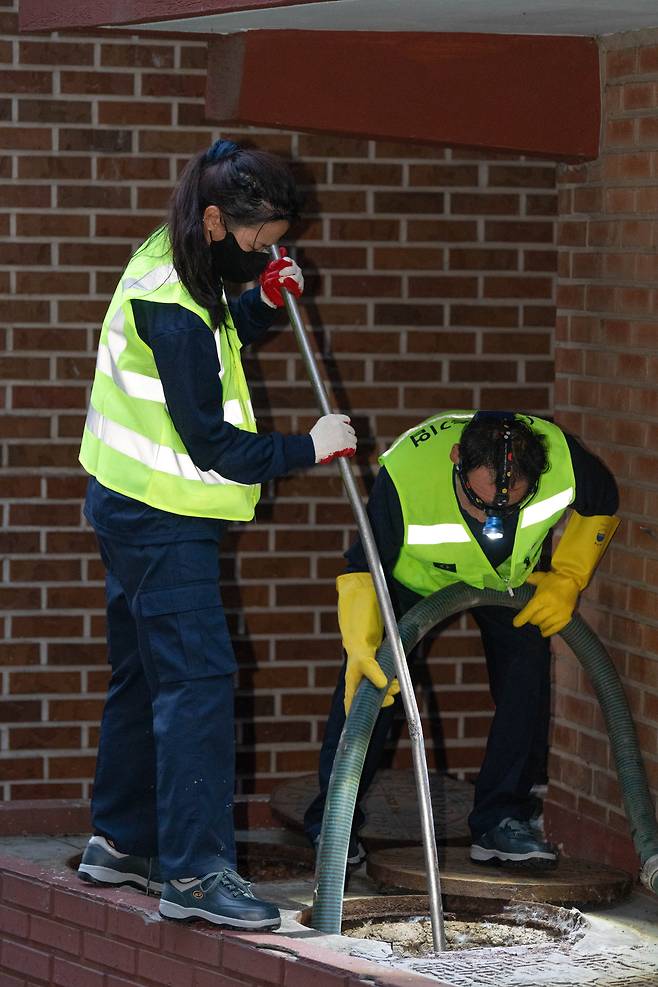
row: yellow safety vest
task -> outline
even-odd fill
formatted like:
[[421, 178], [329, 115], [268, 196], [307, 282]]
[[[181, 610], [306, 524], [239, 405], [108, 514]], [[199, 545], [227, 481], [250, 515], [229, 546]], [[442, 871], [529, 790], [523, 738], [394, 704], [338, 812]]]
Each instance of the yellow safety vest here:
[[171, 420], [152, 350], [138, 336], [132, 312], [131, 299], [176, 304], [198, 314], [214, 336], [219, 360], [224, 420], [245, 431], [256, 432], [256, 424], [240, 356], [241, 343], [229, 314], [221, 328], [214, 330], [207, 310], [196, 303], [179, 280], [173, 264], [167, 227], [157, 231], [133, 256], [123, 274], [108, 309], [101, 332], [95, 375], [79, 458], [85, 470], [106, 487], [161, 510], [183, 515], [222, 518], [230, 520], [251, 520], [260, 494], [259, 484], [241, 484], [213, 470], [203, 471], [194, 464]]
[[575, 497], [575, 480], [569, 450], [563, 433], [558, 427], [542, 419], [522, 415], [516, 416], [545, 438], [549, 469], [541, 475], [537, 491], [528, 504], [521, 509], [511, 556], [496, 569], [492, 567], [462, 516], [453, 487], [453, 464], [450, 459], [450, 451], [475, 413], [471, 411], [453, 411], [432, 417], [402, 435], [378, 460], [386, 468], [398, 492], [404, 521], [404, 542], [392, 574], [398, 581], [420, 595], [426, 596], [454, 582], [462, 581], [474, 587], [502, 590], [521, 585], [536, 565], [545, 536]]

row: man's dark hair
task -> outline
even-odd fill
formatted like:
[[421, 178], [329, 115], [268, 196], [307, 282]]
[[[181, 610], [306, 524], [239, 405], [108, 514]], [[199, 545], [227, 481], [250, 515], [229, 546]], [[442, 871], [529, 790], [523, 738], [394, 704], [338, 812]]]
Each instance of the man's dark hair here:
[[499, 466], [504, 448], [503, 432], [509, 430], [511, 434], [513, 459], [512, 468], [512, 482], [525, 478], [531, 488], [537, 483], [541, 474], [547, 470], [549, 465], [543, 436], [536, 434], [528, 425], [511, 414], [505, 416], [484, 413], [473, 418], [463, 430], [460, 441], [460, 465], [463, 474], [467, 475], [472, 470], [483, 466], [495, 473]]

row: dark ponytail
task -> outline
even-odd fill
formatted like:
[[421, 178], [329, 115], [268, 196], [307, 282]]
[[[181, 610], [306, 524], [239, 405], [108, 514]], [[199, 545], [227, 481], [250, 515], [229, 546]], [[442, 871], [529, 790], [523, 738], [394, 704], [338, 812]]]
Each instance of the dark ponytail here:
[[269, 152], [244, 148], [228, 140], [218, 140], [206, 151], [198, 153], [187, 165], [172, 196], [169, 219], [169, 229], [174, 265], [180, 280], [195, 301], [210, 311], [214, 326], [222, 321], [221, 287], [213, 273], [211, 251], [204, 237], [203, 215], [207, 205], [218, 205], [228, 225], [253, 227], [277, 220], [293, 221], [299, 213], [300, 200], [291, 171], [283, 161]]

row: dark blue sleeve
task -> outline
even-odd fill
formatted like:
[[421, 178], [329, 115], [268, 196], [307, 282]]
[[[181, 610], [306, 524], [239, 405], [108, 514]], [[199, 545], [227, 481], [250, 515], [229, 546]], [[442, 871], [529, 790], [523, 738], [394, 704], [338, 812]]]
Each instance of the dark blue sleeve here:
[[[397, 491], [385, 467], [381, 467], [372, 489], [367, 506], [367, 512], [385, 575], [390, 577], [395, 566], [404, 541], [404, 528], [402, 511]], [[355, 541], [345, 554], [348, 563], [347, 572], [369, 571], [369, 568], [360, 536]]]
[[311, 435], [285, 435], [276, 432], [260, 435], [239, 429], [224, 420], [219, 362], [213, 334], [199, 317], [182, 306], [136, 299], [131, 302], [138, 335], [152, 349], [163, 388], [168, 410], [174, 425], [194, 464], [203, 471], [214, 470], [229, 479], [245, 484], [262, 483], [274, 477], [284, 475], [294, 469], [308, 467], [316, 461]]
[[231, 298], [227, 299], [230, 312], [239, 337], [243, 345], [248, 345], [260, 339], [273, 323], [277, 314], [277, 310], [269, 306], [261, 300], [259, 286], [244, 292], [237, 298]]
[[[404, 522], [398, 493], [385, 467], [381, 467], [372, 489], [367, 506], [367, 511], [386, 580], [392, 605], [397, 620], [422, 598], [419, 595], [397, 581], [392, 574], [404, 541]], [[347, 561], [347, 572], [368, 572], [369, 568], [360, 536], [345, 554]]]
[[576, 488], [575, 499], [571, 506], [581, 516], [611, 516], [616, 514], [619, 506], [619, 496], [616, 481], [607, 466], [596, 456], [584, 448], [578, 440], [571, 435], [564, 433], [571, 456]]

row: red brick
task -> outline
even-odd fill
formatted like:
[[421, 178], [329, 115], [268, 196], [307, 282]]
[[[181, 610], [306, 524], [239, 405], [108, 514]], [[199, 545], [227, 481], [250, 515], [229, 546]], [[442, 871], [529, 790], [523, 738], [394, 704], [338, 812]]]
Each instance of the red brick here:
[[52, 90], [53, 73], [49, 71], [19, 70], [14, 69], [10, 70], [0, 71], [0, 90], [6, 93], [33, 93], [50, 94]]
[[605, 129], [605, 134], [604, 139], [607, 146], [629, 146], [634, 143], [635, 131], [635, 120], [624, 118], [620, 119], [608, 120]]
[[534, 166], [525, 164], [515, 165], [501, 164], [503, 165], [488, 165], [489, 186], [498, 186], [540, 188], [553, 188], [555, 184], [555, 166], [538, 165]]
[[53, 957], [53, 978], [51, 983], [60, 987], [104, 987], [105, 974], [88, 966], [74, 963], [59, 957]]
[[76, 727], [58, 727], [45, 726], [39, 727], [14, 728], [9, 730], [9, 747], [13, 750], [31, 750], [55, 748], [79, 748], [81, 743], [80, 729]]
[[25, 987], [26, 982], [23, 977], [14, 977], [3, 971], [3, 987]]
[[91, 123], [92, 102], [71, 101], [52, 99], [45, 100], [36, 98], [34, 99], [18, 99], [18, 120], [23, 123], [37, 122], [42, 123]]
[[648, 109], [655, 106], [656, 90], [655, 84], [651, 82], [627, 82], [622, 89], [622, 93], [623, 109], [627, 111], [635, 109]]
[[33, 915], [30, 919], [30, 940], [45, 946], [51, 946], [60, 951], [71, 953], [77, 957], [80, 953], [80, 932], [63, 922], [59, 922]]
[[51, 959], [48, 953], [31, 948], [23, 944], [5, 941], [2, 946], [2, 957], [3, 969], [7, 969], [27, 975], [31, 984], [34, 980], [50, 984], [54, 982], [50, 979]]
[[419, 213], [440, 215], [444, 213], [444, 194], [438, 192], [432, 193], [404, 191], [397, 192], [374, 192], [374, 209], [377, 214], [394, 213]]
[[[158, 950], [161, 945], [161, 923], [155, 922], [148, 912], [128, 911], [119, 906], [108, 908], [107, 917], [106, 934], [113, 940], [117, 938], [139, 944], [142, 950], [147, 949]], [[153, 956], [157, 954], [150, 953], [141, 955]], [[157, 908], [157, 903], [152, 907]]]
[[29, 931], [29, 914], [23, 911], [11, 908], [4, 903], [0, 905], [0, 930], [12, 937], [22, 939], [28, 939]]
[[605, 69], [607, 78], [611, 79], [633, 74], [636, 69], [637, 61], [637, 54], [638, 50], [635, 48], [626, 48], [624, 49], [616, 49], [606, 52], [605, 59]]
[[41, 912], [48, 913], [51, 909], [51, 892], [49, 887], [36, 881], [16, 875], [5, 873], [3, 877], [3, 900], [27, 909], [31, 912]]
[[205, 78], [203, 74], [194, 75], [187, 73], [177, 73], [155, 74], [144, 72], [142, 76], [142, 92], [143, 96], [170, 97], [203, 97], [205, 86]]
[[260, 984], [278, 984], [283, 982], [284, 969], [290, 964], [284, 962], [283, 958], [271, 955], [268, 951], [261, 950], [245, 945], [227, 935], [222, 946], [222, 969], [234, 972], [243, 978], [248, 978]]
[[19, 178], [47, 179], [51, 181], [60, 179], [81, 180], [89, 179], [91, 175], [91, 159], [81, 156], [75, 157], [39, 156], [19, 158]]
[[333, 182], [337, 184], [374, 185], [382, 186], [389, 185], [400, 185], [402, 181], [402, 166], [384, 163], [339, 162], [333, 164], [332, 171]]
[[536, 242], [551, 243], [553, 239], [553, 222], [543, 222], [527, 220], [517, 221], [485, 221], [485, 240], [491, 242], [495, 241], [508, 242]]
[[461, 242], [478, 241], [477, 226], [474, 221], [436, 219], [438, 220], [426, 220], [408, 219], [407, 224], [407, 242], [422, 242], [433, 241], [438, 243], [443, 242]]
[[156, 68], [160, 69], [173, 68], [175, 53], [175, 47], [153, 44], [140, 44], [118, 43], [114, 41], [101, 44], [101, 65], [105, 67], [126, 68]]
[[130, 974], [135, 973], [137, 949], [113, 939], [86, 932], [83, 935], [83, 945], [82, 956], [93, 963]]
[[67, 924], [72, 923], [76, 925], [101, 931], [105, 930], [107, 906], [101, 899], [92, 900], [88, 897], [82, 896], [78, 893], [70, 893], [54, 888], [53, 895], [53, 906], [52, 910], [54, 918], [62, 918]]
[[439, 187], [464, 186], [477, 186], [479, 177], [478, 167], [475, 165], [451, 164], [431, 164], [409, 165], [410, 186], [435, 186]]

